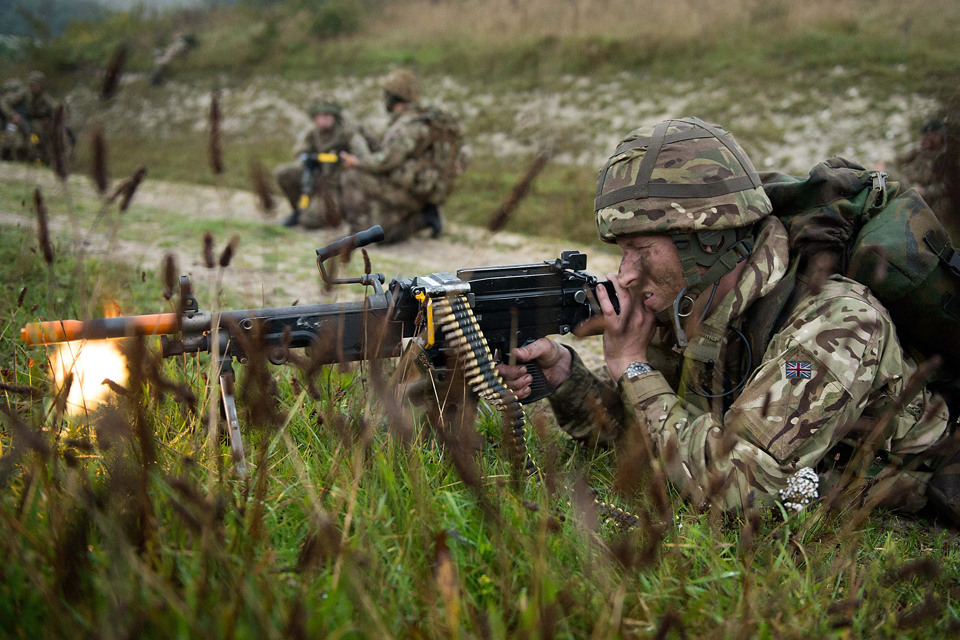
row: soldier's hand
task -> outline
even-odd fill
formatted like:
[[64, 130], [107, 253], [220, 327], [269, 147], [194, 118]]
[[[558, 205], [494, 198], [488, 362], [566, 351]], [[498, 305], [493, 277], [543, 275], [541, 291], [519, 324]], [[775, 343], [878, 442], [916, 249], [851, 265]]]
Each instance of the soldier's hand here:
[[605, 362], [613, 380], [618, 381], [628, 366], [633, 362], [647, 362], [647, 349], [656, 330], [656, 317], [652, 310], [646, 308], [642, 303], [634, 304], [631, 300], [629, 291], [620, 285], [617, 274], [610, 273], [607, 277], [613, 284], [620, 303], [620, 314], [616, 313], [604, 287], [597, 287], [596, 291], [597, 299], [603, 313], [604, 326], [603, 341]]
[[503, 378], [507, 387], [514, 391], [518, 399], [523, 399], [530, 395], [531, 391], [532, 376], [527, 373], [527, 368], [521, 363], [533, 361], [539, 366], [549, 384], [555, 388], [570, 376], [572, 369], [572, 356], [569, 350], [552, 340], [545, 338], [541, 338], [523, 347], [517, 347], [513, 352], [518, 364], [512, 366], [504, 364], [497, 365], [497, 370]]
[[12, 118], [13, 123], [18, 125], [22, 123], [22, 118], [19, 114], [15, 113]]
[[344, 168], [350, 168], [355, 167], [358, 163], [358, 158], [350, 153], [343, 151], [341, 151], [339, 155]]

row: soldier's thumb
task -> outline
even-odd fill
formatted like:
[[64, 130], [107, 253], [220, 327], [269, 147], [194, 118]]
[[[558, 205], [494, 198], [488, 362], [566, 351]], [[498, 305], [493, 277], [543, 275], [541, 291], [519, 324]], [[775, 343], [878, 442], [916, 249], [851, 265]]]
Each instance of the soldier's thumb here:
[[517, 360], [528, 361], [536, 360], [544, 356], [552, 355], [554, 348], [553, 342], [549, 339], [545, 338], [541, 338], [523, 347], [519, 347], [514, 351]]

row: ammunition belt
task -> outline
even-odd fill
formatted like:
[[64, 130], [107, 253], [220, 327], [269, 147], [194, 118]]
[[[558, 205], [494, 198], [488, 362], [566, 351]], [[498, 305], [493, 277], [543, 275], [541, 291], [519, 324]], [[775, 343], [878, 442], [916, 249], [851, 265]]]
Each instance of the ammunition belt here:
[[[496, 370], [494, 361], [488, 344], [482, 332], [465, 295], [449, 295], [432, 299], [435, 324], [442, 329], [447, 346], [455, 352], [462, 363], [466, 384], [477, 394], [503, 414], [503, 436], [509, 459], [523, 476], [543, 475], [527, 452], [525, 418], [521, 404]], [[638, 527], [641, 521], [638, 517], [611, 504], [600, 502], [594, 493], [593, 500], [601, 520], [610, 520], [623, 527]]]

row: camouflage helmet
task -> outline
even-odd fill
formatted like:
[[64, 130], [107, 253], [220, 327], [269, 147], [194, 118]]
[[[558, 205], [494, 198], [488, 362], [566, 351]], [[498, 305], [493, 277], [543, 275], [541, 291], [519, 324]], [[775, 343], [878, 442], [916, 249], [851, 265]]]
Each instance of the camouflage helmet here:
[[600, 172], [595, 203], [596, 222], [601, 240], [612, 243], [620, 236], [663, 233], [671, 234], [726, 230], [747, 227], [771, 213], [772, 205], [763, 190], [758, 174], [747, 155], [728, 132], [695, 118], [682, 118], [636, 129], [624, 138]]
[[311, 118], [321, 114], [328, 114], [340, 118], [342, 114], [342, 108], [337, 102], [331, 101], [318, 101], [311, 104], [309, 110], [309, 114]]
[[384, 90], [388, 93], [395, 96], [405, 102], [412, 103], [416, 103], [421, 98], [421, 83], [419, 77], [413, 72], [408, 69], [396, 69], [382, 79], [381, 84]]
[[28, 84], [38, 84], [42, 86], [46, 82], [46, 77], [44, 73], [36, 70], [32, 71], [28, 74]]
[[921, 128], [921, 133], [937, 133], [945, 131], [946, 126], [943, 120], [936, 118], [931, 118], [925, 122]]

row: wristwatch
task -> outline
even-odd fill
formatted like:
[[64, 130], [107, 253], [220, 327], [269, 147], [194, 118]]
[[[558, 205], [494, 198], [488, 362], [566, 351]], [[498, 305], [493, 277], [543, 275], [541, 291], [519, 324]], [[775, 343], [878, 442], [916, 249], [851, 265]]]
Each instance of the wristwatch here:
[[625, 369], [624, 375], [629, 379], [633, 379], [641, 375], [654, 371], [654, 368], [649, 363], [637, 362], [633, 362]]

